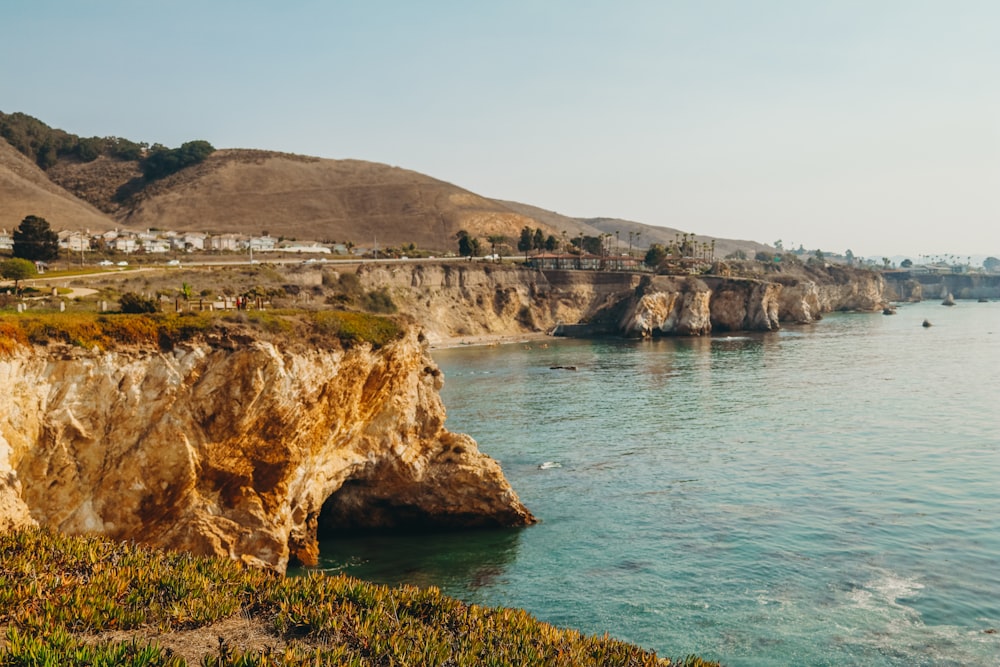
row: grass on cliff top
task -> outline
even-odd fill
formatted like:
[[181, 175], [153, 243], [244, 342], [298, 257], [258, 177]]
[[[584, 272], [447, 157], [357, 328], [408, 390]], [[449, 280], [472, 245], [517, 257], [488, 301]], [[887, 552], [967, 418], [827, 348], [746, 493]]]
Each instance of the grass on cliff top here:
[[610, 665], [707, 667], [712, 664], [692, 656], [676, 663], [607, 636], [593, 637], [542, 623], [520, 610], [469, 605], [443, 595], [437, 588], [385, 587], [342, 576], [313, 575], [307, 578], [285, 578], [269, 572], [245, 569], [232, 560], [162, 552], [96, 537], [72, 537], [31, 529], [0, 535], [0, 637], [0, 665], [184, 665], [191, 661], [208, 666], [348, 665], [361, 666], [418, 665], [422, 666], [539, 665], [567, 666]]
[[177, 343], [213, 334], [227, 334], [243, 328], [256, 332], [263, 337], [277, 337], [296, 342], [309, 341], [320, 346], [334, 342], [348, 346], [367, 342], [377, 348], [401, 337], [403, 329], [395, 319], [368, 313], [341, 311], [283, 311], [265, 310], [260, 311], [130, 314], [71, 312], [0, 314], [0, 355], [6, 355], [23, 346], [62, 343], [80, 347], [106, 349], [127, 345], [156, 346], [167, 349]]

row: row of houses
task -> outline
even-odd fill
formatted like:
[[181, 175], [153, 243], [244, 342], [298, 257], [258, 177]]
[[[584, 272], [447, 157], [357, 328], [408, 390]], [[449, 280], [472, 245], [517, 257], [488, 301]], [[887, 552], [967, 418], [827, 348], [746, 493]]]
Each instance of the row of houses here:
[[[255, 236], [239, 234], [212, 234], [196, 232], [110, 230], [102, 233], [93, 234], [88, 231], [63, 231], [58, 233], [60, 248], [75, 253], [96, 250], [114, 251], [124, 254], [159, 254], [182, 252], [227, 251], [238, 252], [281, 252], [327, 254], [348, 252], [347, 247], [340, 244], [329, 245], [283, 241], [269, 235]], [[0, 234], [0, 250], [4, 237]]]

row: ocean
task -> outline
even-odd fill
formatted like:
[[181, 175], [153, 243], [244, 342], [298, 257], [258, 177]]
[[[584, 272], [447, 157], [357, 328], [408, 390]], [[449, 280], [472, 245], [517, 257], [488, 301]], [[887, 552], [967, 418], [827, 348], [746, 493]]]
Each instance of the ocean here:
[[693, 653], [731, 665], [1000, 665], [1000, 303], [961, 302], [951, 309], [932, 302], [901, 306], [896, 315], [832, 313], [819, 322], [774, 332], [646, 341], [552, 339], [508, 346], [442, 349], [432, 353], [444, 372], [448, 429], [473, 435], [482, 450], [500, 460], [509, 481], [542, 523], [530, 528], [428, 536], [351, 538], [321, 544], [322, 568], [385, 583], [432, 585], [471, 603], [520, 607], [553, 624], [614, 636], [676, 658]]

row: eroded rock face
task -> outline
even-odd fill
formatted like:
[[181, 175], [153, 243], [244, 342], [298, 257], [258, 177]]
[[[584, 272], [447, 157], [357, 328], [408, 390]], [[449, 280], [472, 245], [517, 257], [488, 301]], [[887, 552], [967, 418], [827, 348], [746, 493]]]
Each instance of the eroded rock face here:
[[[361, 483], [395, 503], [399, 515], [446, 527], [523, 525], [535, 521], [504, 478], [498, 464], [480, 451], [471, 438], [447, 432], [439, 394], [442, 377], [414, 330], [404, 338], [377, 351], [363, 345], [350, 350], [284, 350], [269, 342], [252, 339], [231, 350], [201, 342], [182, 345], [171, 351], [127, 350], [92, 352], [76, 349], [31, 348], [0, 361], [0, 380], [6, 389], [0, 398], [0, 527], [33, 522], [71, 533], [95, 533], [204, 554], [224, 555], [283, 571], [290, 562], [313, 563], [317, 556], [316, 532], [324, 502], [343, 486]], [[350, 510], [358, 514], [381, 511], [377, 503], [355, 503]]]
[[588, 318], [610, 302], [616, 302], [629, 295], [639, 283], [639, 277], [631, 274], [587, 271], [541, 271], [508, 264], [494, 264], [475, 261], [444, 264], [418, 264], [414, 265], [368, 264], [357, 271], [361, 284], [367, 290], [387, 288], [399, 308], [421, 323], [429, 340], [434, 343], [453, 337], [490, 334], [509, 335], [552, 330], [559, 323], [575, 323]]
[[760, 278], [712, 276], [659, 276], [602, 271], [536, 270], [515, 266], [472, 262], [447, 265], [368, 265], [358, 272], [364, 289], [388, 288], [399, 308], [425, 325], [431, 342], [464, 335], [485, 334], [505, 335], [551, 330], [558, 324], [588, 323], [593, 335], [618, 334], [629, 336], [672, 335], [702, 335], [717, 331], [774, 331], [783, 322], [806, 323], [821, 319], [823, 313], [839, 310], [880, 311], [886, 300], [884, 279], [877, 272], [838, 267], [802, 270], [795, 274], [769, 273]]
[[712, 290], [711, 311], [713, 331], [771, 331], [780, 328], [781, 303], [779, 299], [782, 292], [781, 286], [774, 283], [749, 279], [725, 279], [714, 278], [705, 280]]
[[712, 329], [710, 302], [712, 293], [704, 282], [691, 278], [678, 278], [666, 276], [656, 276], [644, 280], [639, 289], [635, 305], [627, 310], [620, 329], [628, 334], [648, 337], [654, 335], [701, 335], [710, 333]]

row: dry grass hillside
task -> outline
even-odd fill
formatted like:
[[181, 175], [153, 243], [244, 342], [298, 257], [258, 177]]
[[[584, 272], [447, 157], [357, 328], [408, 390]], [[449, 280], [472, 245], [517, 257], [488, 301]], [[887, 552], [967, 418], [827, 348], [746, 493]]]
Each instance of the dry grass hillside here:
[[[139, 158], [106, 151], [86, 161], [80, 152], [64, 149], [44, 171], [12, 146], [31, 154], [33, 132], [54, 141], [81, 140], [21, 114], [7, 115], [9, 133], [21, 143], [0, 140], [0, 228], [14, 229], [27, 214], [45, 217], [55, 229], [159, 229], [221, 233], [262, 234], [298, 241], [349, 242], [359, 247], [413, 246], [434, 253], [457, 251], [456, 235], [461, 229], [480, 239], [483, 248], [489, 248], [488, 236], [505, 236], [508, 254], [514, 254], [522, 227], [538, 228], [563, 240], [616, 233], [621, 251], [629, 247], [630, 231], [634, 250], [641, 253], [652, 243], [670, 244], [680, 230], [609, 218], [573, 218], [525, 204], [484, 198], [459, 187], [413, 171], [360, 160], [336, 160], [256, 150], [234, 149], [217, 150], [202, 161], [159, 180], [145, 181]], [[763, 244], [715, 238], [717, 257], [739, 249], [752, 256]], [[712, 237], [698, 236], [696, 242], [712, 242]]]
[[86, 202], [76, 197], [51, 181], [46, 173], [12, 147], [6, 141], [0, 140], [0, 229], [13, 230], [28, 215], [42, 216], [58, 229], [91, 229], [95, 231], [113, 228], [116, 224], [111, 218]]
[[89, 198], [103, 209], [112, 211], [121, 227], [137, 229], [151, 228], [258, 234], [267, 231], [270, 235], [301, 240], [350, 241], [359, 246], [415, 244], [419, 249], [454, 250], [457, 231], [464, 229], [479, 237], [498, 233], [514, 240], [524, 225], [541, 226], [536, 221], [456, 186], [406, 169], [357, 160], [335, 160], [253, 150], [218, 150], [203, 162], [148, 185], [125, 206], [114, 203], [114, 193], [139, 173], [135, 167], [111, 168], [115, 165], [133, 165], [104, 158], [85, 164], [58, 165], [51, 170], [54, 180]]

